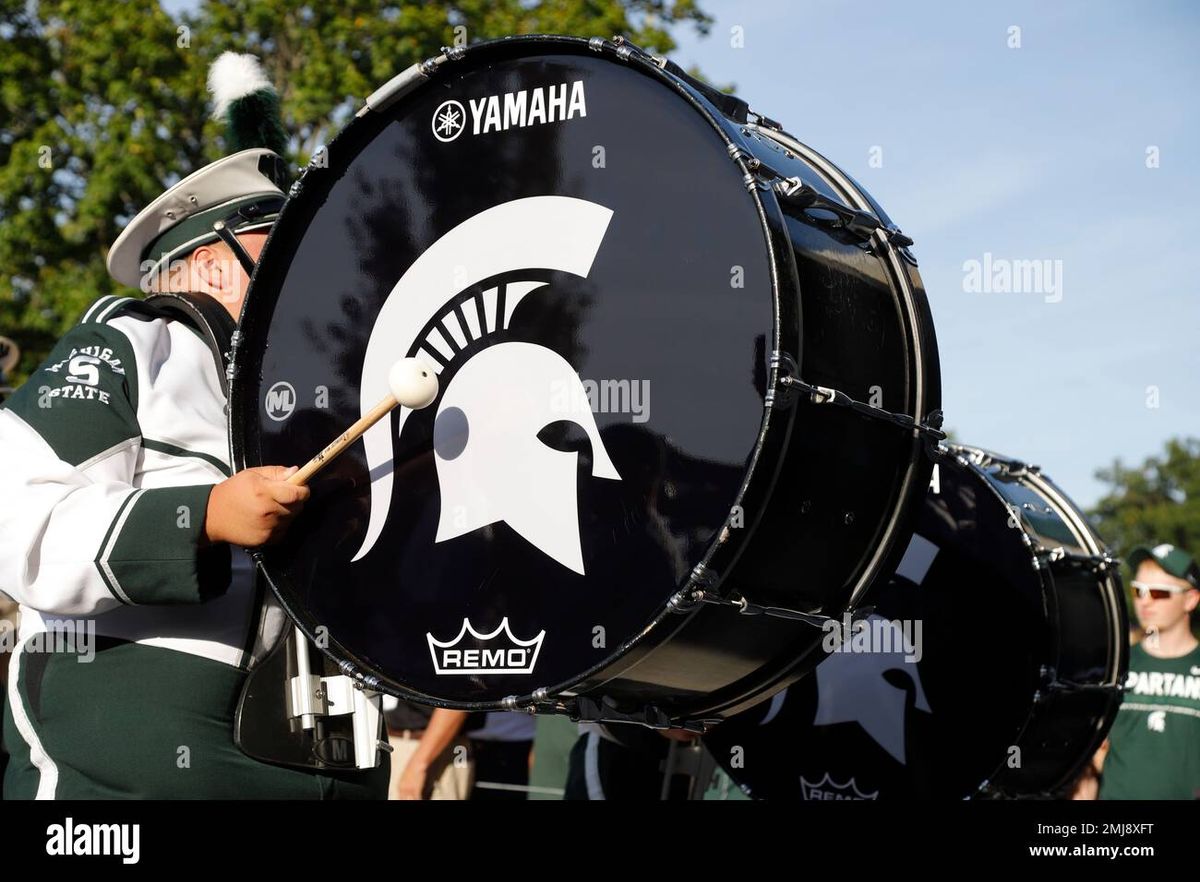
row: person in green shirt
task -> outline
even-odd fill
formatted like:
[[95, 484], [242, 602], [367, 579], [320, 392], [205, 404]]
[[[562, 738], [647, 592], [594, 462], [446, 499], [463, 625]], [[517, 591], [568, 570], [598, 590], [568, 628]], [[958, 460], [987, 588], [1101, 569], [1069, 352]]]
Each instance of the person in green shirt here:
[[1191, 630], [1190, 616], [1200, 603], [1200, 567], [1188, 552], [1169, 544], [1137, 548], [1127, 558], [1134, 571], [1135, 610], [1146, 637], [1131, 649], [1129, 671], [1121, 707], [1111, 730], [1101, 772], [1099, 799], [1200, 799], [1200, 643]]

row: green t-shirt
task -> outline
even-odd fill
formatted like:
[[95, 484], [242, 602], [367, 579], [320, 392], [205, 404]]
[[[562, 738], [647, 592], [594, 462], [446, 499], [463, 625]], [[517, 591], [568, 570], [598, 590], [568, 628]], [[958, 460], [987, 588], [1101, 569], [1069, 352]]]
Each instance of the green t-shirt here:
[[1139, 644], [1131, 648], [1129, 672], [1122, 704], [1109, 736], [1110, 748], [1102, 769], [1101, 799], [1200, 799], [1200, 645], [1185, 655], [1174, 658], [1153, 657]]

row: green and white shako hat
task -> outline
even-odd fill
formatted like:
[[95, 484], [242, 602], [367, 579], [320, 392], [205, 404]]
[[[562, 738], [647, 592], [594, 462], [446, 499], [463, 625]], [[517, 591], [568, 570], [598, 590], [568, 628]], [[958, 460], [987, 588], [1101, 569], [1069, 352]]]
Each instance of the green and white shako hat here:
[[131, 221], [114, 243], [107, 257], [107, 272], [120, 283], [137, 289], [145, 278], [198, 247], [223, 238], [223, 229], [233, 233], [267, 229], [274, 223], [283, 204], [289, 173], [281, 154], [286, 151], [287, 135], [282, 125], [278, 96], [255, 56], [225, 52], [210, 66], [207, 87], [214, 97], [214, 118], [226, 120], [228, 147], [235, 152], [192, 173], [164, 192]]

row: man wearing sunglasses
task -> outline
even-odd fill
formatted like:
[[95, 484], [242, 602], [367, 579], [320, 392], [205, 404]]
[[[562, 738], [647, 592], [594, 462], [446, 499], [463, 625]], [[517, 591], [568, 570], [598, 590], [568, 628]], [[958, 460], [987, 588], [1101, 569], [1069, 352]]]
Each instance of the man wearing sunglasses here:
[[1200, 799], [1200, 644], [1191, 629], [1191, 617], [1200, 602], [1200, 567], [1185, 550], [1169, 544], [1136, 547], [1126, 558], [1135, 575], [1132, 584], [1136, 614], [1146, 636], [1131, 649], [1129, 670], [1123, 702], [1108, 739], [1109, 746], [1103, 764], [1099, 799]]

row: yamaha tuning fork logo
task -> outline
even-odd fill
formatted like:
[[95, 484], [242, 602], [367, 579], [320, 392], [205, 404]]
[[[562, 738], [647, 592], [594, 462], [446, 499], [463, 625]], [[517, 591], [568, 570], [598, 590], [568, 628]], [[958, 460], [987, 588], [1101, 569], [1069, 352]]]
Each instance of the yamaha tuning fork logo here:
[[434, 135], [439, 141], [448, 142], [455, 140], [463, 132], [465, 125], [466, 111], [461, 103], [456, 100], [447, 100], [438, 107], [434, 114], [432, 126]]
[[[565, 121], [587, 116], [584, 82], [578, 81], [491, 95], [476, 99], [468, 99], [472, 136]], [[455, 140], [466, 130], [468, 114], [463, 104], [459, 100], [450, 99], [441, 103], [434, 112], [431, 124], [432, 132], [439, 142], [447, 143]]]

